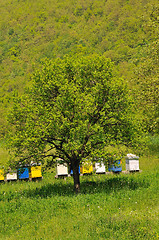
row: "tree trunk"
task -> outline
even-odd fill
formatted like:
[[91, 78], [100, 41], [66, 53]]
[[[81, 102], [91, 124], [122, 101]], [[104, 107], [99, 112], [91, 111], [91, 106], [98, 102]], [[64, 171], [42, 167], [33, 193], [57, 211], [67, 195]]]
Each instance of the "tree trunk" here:
[[74, 189], [76, 193], [76, 194], [80, 193], [80, 181], [79, 166], [79, 162], [74, 160], [75, 161], [72, 161], [73, 174], [74, 184]]

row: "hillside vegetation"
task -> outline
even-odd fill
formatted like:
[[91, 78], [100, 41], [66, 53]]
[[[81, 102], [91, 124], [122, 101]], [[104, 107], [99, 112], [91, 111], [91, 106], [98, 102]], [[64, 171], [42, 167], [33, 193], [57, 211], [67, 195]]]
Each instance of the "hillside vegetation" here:
[[[158, 188], [159, 184], [159, 169], [158, 164], [159, 154], [158, 150], [159, 144], [159, 100], [158, 96], [159, 88], [159, 5], [158, 0], [58, 0], [1, 0], [0, 5], [0, 166], [5, 166], [9, 159], [9, 153], [4, 148], [6, 134], [9, 128], [6, 119], [12, 105], [12, 97], [23, 94], [25, 88], [32, 84], [31, 76], [35, 69], [42, 68], [41, 64], [45, 58], [51, 59], [62, 58], [66, 55], [70, 56], [77, 55], [84, 56], [96, 53], [111, 59], [114, 63], [117, 77], [121, 77], [128, 85], [130, 94], [134, 96], [135, 102], [136, 116], [143, 119], [143, 127], [149, 134], [149, 142], [146, 149], [142, 146], [138, 149], [141, 172], [129, 174], [116, 174], [81, 176], [81, 194], [75, 195], [73, 191], [73, 178], [69, 177], [65, 179], [55, 179], [55, 169], [52, 161], [43, 163], [43, 181], [21, 182], [22, 181], [0, 183], [0, 239], [40, 239], [126, 239], [138, 240], [143, 239], [159, 239], [159, 206], [158, 202], [159, 194]], [[123, 155], [122, 167], [125, 171], [125, 159]]]
[[0, 72], [1, 76], [0, 87], [0, 124], [1, 128], [0, 131], [2, 138], [7, 130], [5, 118], [8, 111], [11, 105], [11, 99], [15, 91], [21, 94], [24, 88], [30, 84], [30, 75], [34, 69], [34, 67], [38, 67], [42, 59], [46, 57], [50, 59], [64, 56], [66, 54], [71, 55], [80, 54], [85, 55], [96, 52], [112, 59], [116, 63], [118, 74], [127, 81], [132, 92], [138, 100], [137, 104], [143, 114], [147, 129], [151, 132], [156, 132], [158, 128], [158, 69], [158, 64], [159, 44], [158, 40], [159, 28], [159, 7], [158, 0], [113, 0], [102, 1], [82, 0], [77, 1], [69, 0], [63, 1], [61, 0], [47, 1], [37, 0], [33, 1], [29, 0], [3, 0], [0, 4]]

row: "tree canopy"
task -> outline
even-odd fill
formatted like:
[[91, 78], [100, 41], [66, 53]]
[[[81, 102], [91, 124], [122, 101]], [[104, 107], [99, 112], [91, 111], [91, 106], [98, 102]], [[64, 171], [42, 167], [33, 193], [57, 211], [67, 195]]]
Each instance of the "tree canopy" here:
[[75, 58], [67, 57], [63, 59], [58, 58], [53, 61], [44, 60], [42, 69], [36, 71], [32, 79], [33, 83], [32, 87], [27, 90], [24, 95], [20, 97], [16, 97], [13, 109], [9, 117], [9, 123], [14, 127], [10, 139], [10, 144], [17, 161], [29, 162], [33, 160], [37, 161], [48, 156], [55, 158], [60, 157], [64, 162], [72, 164], [73, 170], [75, 188], [79, 190], [79, 178], [78, 170], [79, 164], [87, 158], [105, 156], [104, 147], [109, 145], [122, 144], [126, 146], [132, 146], [137, 140], [139, 126], [136, 121], [132, 109], [133, 102], [126, 85], [123, 80], [115, 76], [113, 72], [113, 64], [110, 60], [98, 55], [91, 55], [91, 56]]

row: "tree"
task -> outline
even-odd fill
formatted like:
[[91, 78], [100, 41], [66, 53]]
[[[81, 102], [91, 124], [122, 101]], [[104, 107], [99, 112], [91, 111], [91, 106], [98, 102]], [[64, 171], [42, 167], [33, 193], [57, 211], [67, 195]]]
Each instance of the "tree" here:
[[139, 108], [143, 113], [144, 120], [147, 131], [152, 134], [158, 134], [159, 132], [159, 99], [158, 95], [159, 89], [159, 61], [158, 57], [159, 53], [159, 41], [155, 41], [157, 42], [152, 43], [148, 49], [146, 49], [148, 53], [147, 54], [147, 55], [143, 60], [137, 67], [136, 75], [134, 80], [135, 82], [135, 87], [136, 91], [135, 95], [138, 100], [138, 104]]
[[148, 13], [148, 17], [143, 26], [144, 30], [148, 35], [151, 40], [140, 50], [140, 55], [142, 56], [136, 68], [134, 79], [134, 84], [136, 92], [136, 97], [138, 100], [138, 107], [142, 110], [146, 128], [149, 133], [154, 134], [159, 134], [159, 99], [158, 95], [159, 89], [159, 42], [158, 38], [159, 32], [159, 23], [158, 25], [159, 19], [158, 20], [159, 12], [159, 5], [155, 4], [149, 4], [147, 9]]
[[80, 182], [78, 170], [79, 164], [87, 158], [104, 156], [104, 147], [108, 145], [122, 144], [127, 146], [133, 144], [137, 138], [137, 128], [135, 125], [135, 119], [132, 114], [132, 106], [126, 84], [121, 79], [117, 79], [113, 74], [113, 65], [110, 60], [98, 55], [91, 55], [91, 56], [75, 58], [67, 57], [63, 59], [57, 59], [52, 62], [47, 60], [44, 61], [42, 69], [35, 72], [32, 87], [21, 97], [16, 97], [13, 109], [9, 117], [9, 123], [14, 127], [10, 139], [10, 145], [15, 157], [14, 162], [27, 162], [32, 159], [37, 160], [50, 156], [54, 159], [57, 157], [61, 158], [65, 162], [72, 165], [73, 169], [74, 188], [76, 192], [80, 192]]

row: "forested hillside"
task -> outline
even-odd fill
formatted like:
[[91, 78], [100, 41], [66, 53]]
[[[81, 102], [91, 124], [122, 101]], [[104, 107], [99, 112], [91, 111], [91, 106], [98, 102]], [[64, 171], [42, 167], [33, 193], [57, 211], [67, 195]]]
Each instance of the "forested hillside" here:
[[158, 98], [159, 84], [159, 42], [158, 38], [159, 34], [159, 5], [158, 0], [82, 0], [75, 1], [71, 0], [62, 1], [64, 0], [33, 0], [4, 0], [0, 2], [0, 134], [2, 138], [7, 130], [5, 118], [7, 113], [11, 106], [12, 98], [16, 90], [20, 95], [26, 86], [30, 85], [30, 76], [35, 67], [38, 67], [41, 61], [46, 57], [50, 59], [60, 57], [62, 58], [65, 54], [72, 55], [78, 54], [87, 55], [95, 52], [110, 58], [114, 61], [119, 75], [127, 81], [132, 94], [134, 94], [137, 100], [137, 107], [143, 114], [148, 132], [154, 132], [158, 131], [158, 125], [159, 102]]

